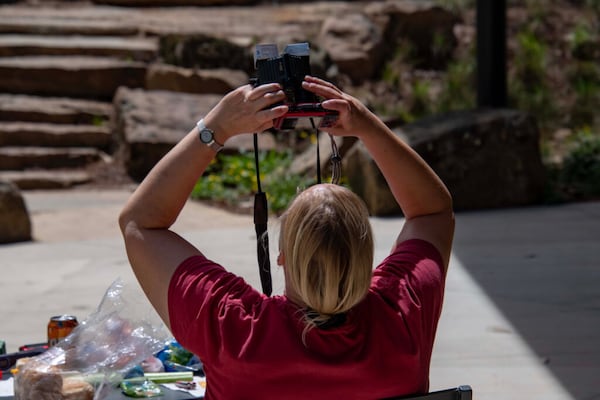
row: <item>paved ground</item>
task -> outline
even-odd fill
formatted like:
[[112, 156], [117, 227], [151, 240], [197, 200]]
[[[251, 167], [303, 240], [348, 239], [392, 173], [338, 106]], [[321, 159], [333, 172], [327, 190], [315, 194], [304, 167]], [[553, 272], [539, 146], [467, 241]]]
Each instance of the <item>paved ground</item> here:
[[[473, 385], [476, 399], [600, 399], [600, 293], [600, 260], [600, 202], [463, 213], [458, 214], [455, 247], [448, 278], [445, 304], [432, 360], [431, 387], [437, 389], [463, 384]], [[9, 351], [14, 351], [20, 344], [44, 341], [46, 324], [50, 315], [69, 313], [83, 319], [96, 308], [106, 288], [118, 277], [136, 286], [121, 243], [116, 223], [117, 214], [129, 193], [125, 190], [111, 191], [28, 192], [25, 196], [33, 221], [35, 242], [0, 246], [0, 338], [7, 341]], [[177, 224], [177, 229], [213, 257], [244, 277], [258, 288], [252, 217], [234, 215], [196, 203], [189, 203]], [[377, 241], [376, 260], [385, 257], [402, 223], [400, 218], [373, 218]], [[281, 292], [282, 274], [274, 270], [275, 290]], [[276, 221], [272, 221], [271, 236], [276, 237]]]

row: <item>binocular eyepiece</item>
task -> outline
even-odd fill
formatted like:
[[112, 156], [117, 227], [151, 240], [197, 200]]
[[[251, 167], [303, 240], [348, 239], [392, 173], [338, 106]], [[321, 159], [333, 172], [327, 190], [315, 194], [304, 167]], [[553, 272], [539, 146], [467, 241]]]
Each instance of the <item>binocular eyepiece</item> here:
[[316, 95], [302, 88], [302, 83], [306, 75], [311, 75], [310, 60], [310, 48], [308, 43], [287, 44], [282, 54], [279, 54], [276, 44], [260, 44], [255, 47], [254, 62], [258, 75], [250, 81], [254, 86], [269, 83], [280, 83], [286, 96], [285, 102], [289, 107], [288, 113], [275, 121], [274, 128], [280, 130], [290, 130], [295, 128], [299, 118], [320, 118], [319, 127], [328, 127], [337, 119], [338, 112], [324, 109], [319, 102]]

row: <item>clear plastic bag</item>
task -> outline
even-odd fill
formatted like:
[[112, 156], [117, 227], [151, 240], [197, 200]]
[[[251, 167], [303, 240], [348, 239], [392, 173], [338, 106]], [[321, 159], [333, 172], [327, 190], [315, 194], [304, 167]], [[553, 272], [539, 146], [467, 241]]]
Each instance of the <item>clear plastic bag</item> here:
[[[15, 398], [19, 400], [63, 400], [57, 392], [60, 388], [65, 389], [65, 384], [69, 384], [76, 379], [86, 383], [94, 388], [94, 400], [103, 398], [105, 390], [112, 389], [112, 384], [118, 383], [127, 371], [162, 349], [171, 338], [170, 333], [139, 288], [127, 287], [119, 278], [107, 290], [97, 310], [77, 326], [72, 333], [46, 352], [29, 360], [20, 367], [15, 382]], [[52, 388], [43, 388], [44, 384], [50, 384]]]

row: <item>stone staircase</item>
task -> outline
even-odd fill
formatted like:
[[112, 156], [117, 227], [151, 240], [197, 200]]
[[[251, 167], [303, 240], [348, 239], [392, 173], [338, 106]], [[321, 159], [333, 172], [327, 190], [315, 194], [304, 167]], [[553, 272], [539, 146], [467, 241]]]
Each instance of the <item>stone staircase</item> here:
[[116, 148], [111, 127], [113, 96], [119, 86], [144, 87], [147, 63], [157, 58], [158, 48], [157, 38], [139, 37], [137, 27], [108, 19], [46, 18], [34, 18], [2, 14], [0, 8], [0, 179], [13, 182], [21, 189], [37, 189], [66, 188], [103, 179], [116, 171], [113, 154]]
[[[212, 7], [142, 7], [155, 4], [124, 0], [130, 7], [101, 5], [95, 0], [12, 0], [8, 6], [0, 0], [0, 180], [10, 180], [24, 189], [57, 187], [64, 188], [85, 183], [126, 183], [143, 178], [145, 172], [189, 130], [190, 122], [200, 117], [216, 103], [215, 95], [221, 96], [234, 88], [247, 83], [253, 70], [251, 51], [255, 43], [277, 41], [291, 43], [300, 39], [310, 41], [316, 40], [325, 21], [341, 14], [352, 15], [364, 7], [357, 2], [294, 2], [275, 6], [266, 0], [250, 7], [222, 7], [226, 3], [216, 0], [193, 0], [194, 4], [218, 4]], [[243, 150], [244, 146], [232, 145], [232, 151]], [[327, 69], [321, 56], [321, 73]], [[135, 167], [143, 164], [144, 168], [138, 171]], [[175, 101], [170, 93], [178, 94]]]

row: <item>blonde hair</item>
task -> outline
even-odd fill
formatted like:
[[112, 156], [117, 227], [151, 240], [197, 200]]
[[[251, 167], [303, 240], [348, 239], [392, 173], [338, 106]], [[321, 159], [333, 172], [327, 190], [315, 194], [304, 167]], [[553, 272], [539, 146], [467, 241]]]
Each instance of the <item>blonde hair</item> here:
[[368, 211], [363, 201], [348, 189], [330, 184], [324, 184], [311, 187], [296, 198], [281, 218], [280, 249], [285, 260], [284, 271], [286, 282], [286, 295], [291, 301], [305, 308], [306, 327], [303, 333], [303, 342], [309, 330], [327, 321], [335, 315], [347, 312], [364, 298], [369, 288], [373, 261], [373, 240]]

